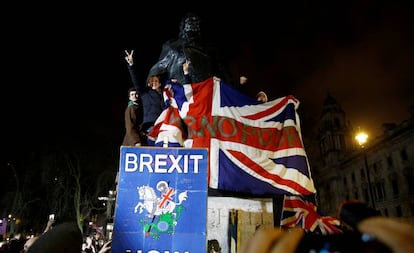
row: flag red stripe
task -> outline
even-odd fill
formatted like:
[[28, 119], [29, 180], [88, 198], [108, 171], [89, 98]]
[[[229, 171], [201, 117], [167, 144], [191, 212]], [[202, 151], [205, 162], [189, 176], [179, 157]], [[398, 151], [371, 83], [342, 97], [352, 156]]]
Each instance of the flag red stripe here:
[[277, 184], [282, 185], [284, 185], [304, 195], [308, 195], [313, 193], [311, 192], [301, 185], [292, 180], [285, 179], [281, 177], [278, 175], [270, 173], [251, 159], [250, 158], [250, 157], [241, 152], [233, 150], [228, 150], [233, 156], [238, 157], [239, 161], [243, 161], [244, 164], [250, 169], [265, 178], [271, 180]]

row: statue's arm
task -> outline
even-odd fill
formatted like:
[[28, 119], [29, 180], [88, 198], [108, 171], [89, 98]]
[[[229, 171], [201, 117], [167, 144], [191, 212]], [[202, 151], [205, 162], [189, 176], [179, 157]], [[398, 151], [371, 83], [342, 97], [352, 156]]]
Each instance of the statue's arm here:
[[161, 52], [158, 62], [153, 65], [149, 71], [147, 78], [147, 83], [150, 78], [150, 77], [155, 75], [160, 77], [165, 80], [169, 77], [168, 72], [174, 58], [174, 53], [171, 47], [167, 45], [164, 45]]

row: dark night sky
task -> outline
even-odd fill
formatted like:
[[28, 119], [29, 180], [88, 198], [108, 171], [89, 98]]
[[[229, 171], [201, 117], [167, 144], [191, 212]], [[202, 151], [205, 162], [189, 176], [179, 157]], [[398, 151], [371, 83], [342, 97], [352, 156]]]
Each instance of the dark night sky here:
[[381, 124], [385, 122], [399, 123], [409, 117], [408, 108], [414, 102], [414, 65], [413, 4], [396, 1], [333, 1], [320, 2], [310, 1], [276, 2], [266, 5], [242, 5], [229, 8], [198, 3], [199, 7], [185, 6], [160, 6], [148, 7], [115, 3], [93, 7], [56, 5], [10, 6], [2, 10], [12, 18], [3, 22], [1, 54], [2, 68], [1, 82], [2, 148], [10, 153], [16, 152], [23, 147], [35, 147], [56, 140], [65, 146], [65, 136], [87, 145], [104, 143], [102, 139], [120, 144], [123, 133], [123, 111], [126, 104], [126, 91], [130, 86], [129, 77], [123, 57], [123, 49], [135, 49], [136, 61], [144, 76], [157, 59], [163, 42], [177, 36], [180, 18], [189, 10], [198, 12], [203, 17], [204, 35], [210, 35], [228, 57], [233, 76], [247, 75], [250, 84], [263, 88], [273, 99], [291, 93], [301, 101], [301, 114], [305, 124], [309, 124], [319, 117], [323, 99], [328, 92], [338, 99], [352, 124], [364, 128], [374, 136], [381, 134]]

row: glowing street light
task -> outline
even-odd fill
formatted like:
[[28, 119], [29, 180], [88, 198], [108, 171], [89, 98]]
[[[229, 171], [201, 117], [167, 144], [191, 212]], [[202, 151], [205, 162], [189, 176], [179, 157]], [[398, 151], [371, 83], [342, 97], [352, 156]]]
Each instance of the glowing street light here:
[[363, 132], [359, 132], [355, 137], [355, 138], [361, 147], [364, 148], [364, 144], [367, 142], [368, 136], [367, 134]]
[[359, 132], [355, 137], [355, 138], [362, 149], [364, 158], [365, 165], [365, 169], [367, 176], [368, 186], [370, 197], [372, 207], [375, 209], [375, 204], [374, 200], [373, 193], [370, 176], [367, 159], [367, 155], [366, 153], [364, 144], [367, 142], [368, 136], [367, 134], [363, 132]]

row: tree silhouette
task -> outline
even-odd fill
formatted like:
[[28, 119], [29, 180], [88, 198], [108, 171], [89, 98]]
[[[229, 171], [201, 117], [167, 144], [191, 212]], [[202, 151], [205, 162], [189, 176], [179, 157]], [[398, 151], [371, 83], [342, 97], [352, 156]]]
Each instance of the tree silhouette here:
[[108, 196], [108, 191], [114, 189], [116, 172], [113, 167], [115, 161], [109, 162], [111, 157], [107, 155], [105, 160], [96, 155], [79, 151], [48, 150], [42, 153], [33, 153], [15, 163], [6, 164], [4, 187], [3, 193], [0, 198], [0, 212], [5, 216], [12, 213], [12, 219], [9, 225], [9, 232], [20, 231], [34, 233], [42, 232], [47, 222], [48, 215], [53, 212], [56, 217], [56, 223], [67, 221], [76, 221], [81, 231], [86, 227], [80, 222], [91, 220], [92, 215], [102, 214], [107, 210], [98, 199], [99, 196]]

